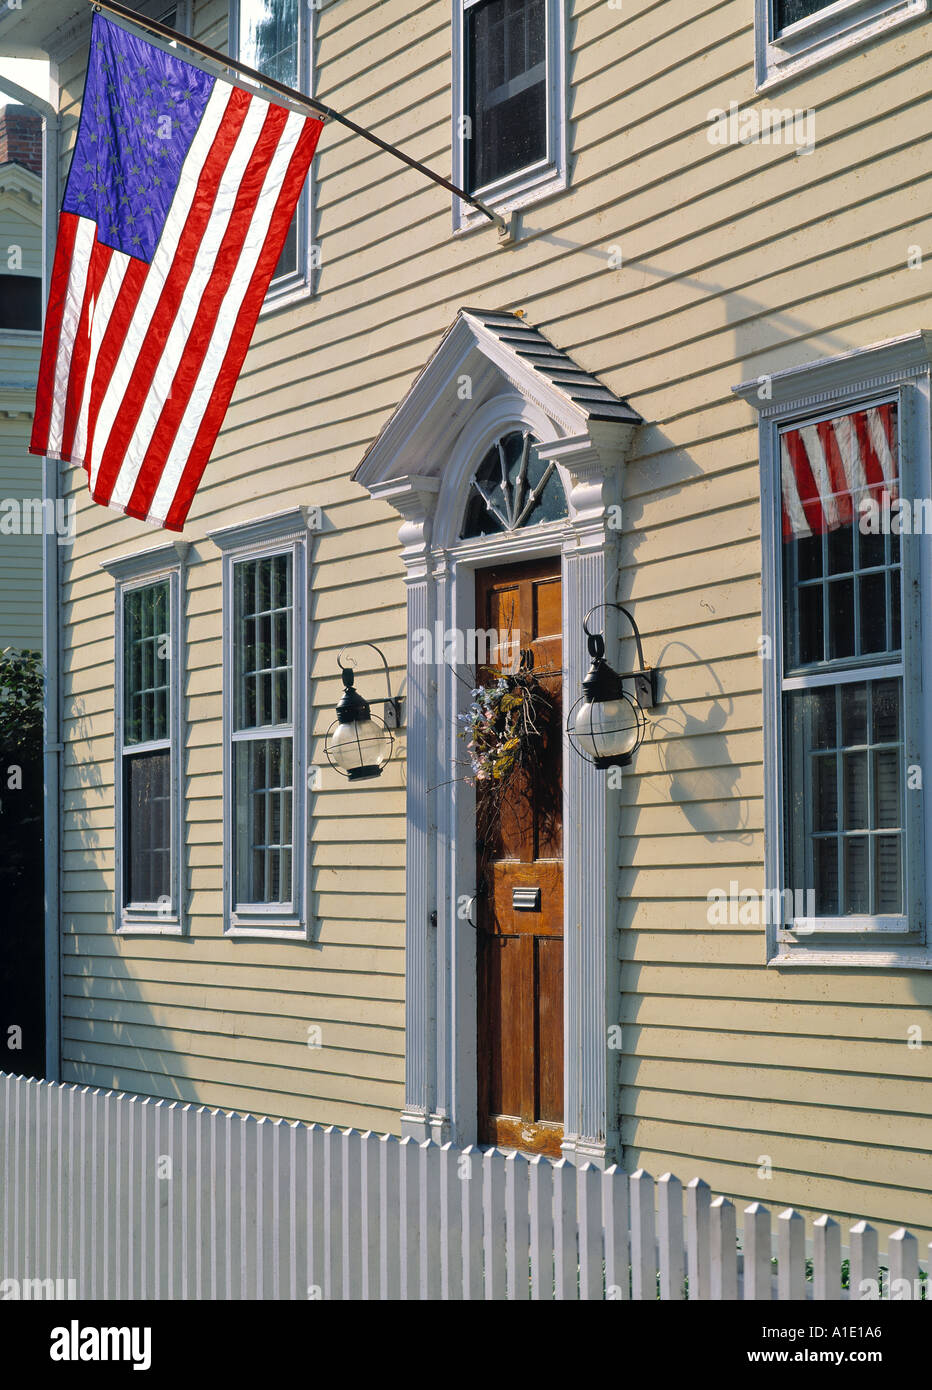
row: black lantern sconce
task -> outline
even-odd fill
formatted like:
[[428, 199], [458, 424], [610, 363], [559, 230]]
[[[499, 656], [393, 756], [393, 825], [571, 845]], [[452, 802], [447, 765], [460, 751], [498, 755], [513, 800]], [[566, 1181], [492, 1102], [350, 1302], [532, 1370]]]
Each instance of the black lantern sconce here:
[[391, 696], [389, 669], [386, 659], [379, 648], [370, 643], [361, 643], [377, 653], [385, 669], [388, 697], [383, 704], [383, 718], [373, 717], [370, 705], [355, 688], [353, 667], [342, 662], [346, 647], [338, 654], [337, 662], [342, 674], [344, 691], [336, 707], [337, 718], [328, 731], [325, 743], [325, 751], [330, 763], [338, 773], [352, 781], [359, 781], [378, 777], [391, 757], [394, 745], [392, 730], [400, 728], [404, 721], [404, 698]]
[[[582, 684], [584, 693], [568, 713], [567, 732], [571, 745], [579, 755], [599, 769], [629, 766], [643, 739], [647, 722], [643, 712], [657, 704], [657, 678], [660, 671], [645, 666], [639, 630], [630, 612], [619, 604], [598, 604], [587, 614], [583, 625], [592, 664]], [[639, 670], [621, 674], [612, 669], [604, 659], [605, 643], [603, 634], [590, 632], [588, 621], [599, 608], [616, 608], [628, 619], [635, 639]], [[633, 682], [633, 694], [625, 689], [625, 681]]]

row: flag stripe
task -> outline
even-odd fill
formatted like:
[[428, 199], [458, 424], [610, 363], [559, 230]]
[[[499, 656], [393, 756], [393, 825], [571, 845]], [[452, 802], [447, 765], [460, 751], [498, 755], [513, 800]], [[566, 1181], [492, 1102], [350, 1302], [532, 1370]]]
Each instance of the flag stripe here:
[[255, 266], [247, 292], [235, 316], [235, 325], [206, 410], [186, 459], [175, 456], [167, 479], [165, 473], [153, 501], [152, 515], [170, 530], [181, 530], [202, 476], [241, 369], [271, 276], [280, 256], [289, 229], [295, 200], [306, 178], [319, 136], [320, 125], [305, 121], [280, 192], [260, 256]]
[[76, 230], [74, 251], [64, 300], [58, 356], [55, 366], [49, 433], [50, 451], [56, 456], [61, 456], [64, 415], [73, 349], [89, 273], [92, 250], [95, 243], [95, 225], [82, 217]]
[[124, 281], [131, 268], [131, 258], [122, 252], [113, 251], [96, 304], [91, 329], [88, 362], [71, 451], [69, 455], [72, 462], [83, 466], [89, 471], [87, 460], [87, 444], [90, 421], [90, 404], [101, 351]]
[[838, 445], [837, 434], [830, 421], [824, 421], [815, 426], [826, 464], [829, 483], [833, 496], [837, 525], [849, 525], [852, 520], [852, 502], [850, 486]]
[[149, 268], [145, 262], [129, 257], [110, 317], [102, 337], [93, 380], [91, 384], [88, 411], [87, 440], [83, 457], [84, 466], [92, 486], [95, 452], [94, 448], [95, 434], [105, 394], [123, 354], [126, 335], [130, 321], [143, 289]]
[[91, 341], [91, 325], [94, 321], [97, 300], [109, 268], [110, 261], [115, 252], [95, 239], [92, 247], [90, 263], [80, 318], [72, 350], [66, 396], [60, 449], [64, 457], [71, 458], [79, 411], [90, 357]]
[[824, 519], [818, 490], [799, 430], [784, 436], [792, 469], [792, 473], [797, 493], [810, 531], [821, 532], [824, 528]]
[[56, 363], [59, 356], [65, 298], [70, 277], [73, 253], [79, 218], [71, 214], [61, 214], [44, 327], [33, 429], [30, 449], [34, 452], [47, 452]]

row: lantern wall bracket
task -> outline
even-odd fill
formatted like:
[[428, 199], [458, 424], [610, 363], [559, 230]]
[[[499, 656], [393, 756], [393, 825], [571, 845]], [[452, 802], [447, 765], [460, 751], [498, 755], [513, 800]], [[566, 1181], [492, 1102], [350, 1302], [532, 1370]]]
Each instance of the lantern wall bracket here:
[[635, 696], [640, 709], [652, 709], [657, 703], [659, 668], [645, 667], [641, 638], [638, 627], [630, 611], [620, 604], [607, 602], [591, 607], [584, 620], [583, 626], [590, 655], [598, 660], [604, 658], [604, 638], [602, 634], [591, 632], [588, 625], [593, 614], [601, 609], [614, 608], [626, 617], [630, 625], [636, 645], [638, 664], [638, 670], [616, 674], [619, 681], [632, 680]]
[[341, 649], [337, 657], [337, 663], [340, 670], [356, 670], [355, 664], [351, 662], [344, 663], [342, 659], [345, 652], [361, 647], [367, 647], [376, 652], [384, 667], [388, 695], [383, 704], [383, 722], [388, 730], [397, 730], [405, 726], [406, 701], [404, 696], [392, 696], [389, 667], [384, 654], [375, 644], [368, 642], [352, 643]]

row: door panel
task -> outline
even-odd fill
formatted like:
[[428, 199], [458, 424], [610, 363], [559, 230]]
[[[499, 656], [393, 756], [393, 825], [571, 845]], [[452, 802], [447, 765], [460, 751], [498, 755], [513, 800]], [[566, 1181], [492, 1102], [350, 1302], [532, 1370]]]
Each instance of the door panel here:
[[[514, 656], [520, 649], [555, 706], [533, 774], [514, 778], [501, 809], [501, 819], [478, 845], [480, 880], [477, 940], [479, 1141], [559, 1156], [563, 1127], [563, 875], [562, 852], [562, 661], [560, 564], [558, 558], [478, 572], [476, 579], [476, 625], [500, 633], [499, 656], [478, 673], [483, 684], [512, 668]], [[480, 790], [479, 823], [484, 823]]]

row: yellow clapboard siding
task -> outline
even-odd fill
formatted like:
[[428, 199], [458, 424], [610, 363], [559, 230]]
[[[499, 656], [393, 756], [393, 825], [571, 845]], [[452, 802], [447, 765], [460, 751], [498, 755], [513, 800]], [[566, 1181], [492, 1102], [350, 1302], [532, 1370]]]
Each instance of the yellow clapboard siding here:
[[657, 1176], [667, 1171], [690, 1173], [691, 1152], [704, 1152], [702, 1173], [715, 1193], [729, 1196], [737, 1204], [740, 1230], [743, 1206], [757, 1200], [766, 1204], [775, 1218], [785, 1201], [808, 1217], [827, 1212], [842, 1223], [845, 1242], [850, 1225], [864, 1217], [877, 1227], [883, 1245], [892, 1229], [905, 1224], [924, 1243], [928, 1241], [932, 1225], [932, 1203], [925, 1191], [916, 1191], [907, 1178], [901, 1185], [847, 1181], [843, 1176], [799, 1173], [778, 1170], [770, 1181], [757, 1178], [757, 1170], [713, 1154], [705, 1155], [705, 1150], [712, 1147], [704, 1130], [694, 1134], [689, 1126], [679, 1131], [686, 1148], [659, 1149], [637, 1144], [630, 1145], [631, 1161]]
[[[74, 1020], [89, 1020], [97, 1029], [102, 1024], [114, 1027], [178, 1030], [191, 1035], [202, 1033], [216, 1037], [249, 1038], [308, 1047], [309, 1041], [318, 1042], [317, 1034], [309, 1035], [309, 1027], [320, 1028], [320, 1048], [330, 1059], [332, 1049], [344, 1054], [373, 1050], [400, 1057], [404, 1055], [403, 1019], [398, 1011], [390, 1027], [359, 1023], [358, 1019], [339, 1021], [323, 1017], [318, 1008], [311, 1018], [305, 1010], [296, 1015], [210, 1009], [209, 997], [203, 997], [189, 1007], [180, 1006], [173, 999], [168, 1007], [153, 1003], [148, 997], [144, 1000], [82, 998], [69, 995], [64, 1016]], [[263, 1005], [268, 1009], [269, 999], [263, 999]]]
[[[405, 733], [380, 784], [352, 790], [327, 768], [310, 805], [312, 943], [232, 941], [222, 935], [221, 560], [206, 531], [303, 503], [323, 507], [325, 531], [311, 541], [311, 760], [318, 760], [340, 687], [335, 658], [343, 642], [377, 641], [388, 655], [394, 690], [405, 682], [405, 594], [395, 512], [370, 500], [350, 475], [464, 303], [516, 308], [647, 417], [623, 476], [620, 601], [634, 604], [649, 659], [664, 666], [664, 702], [619, 794], [618, 954], [625, 1039], [619, 1107], [629, 1159], [728, 1184], [734, 1194], [929, 1226], [930, 1213], [908, 1204], [913, 1149], [928, 1151], [927, 1053], [905, 1048], [905, 1029], [932, 1009], [932, 982], [909, 972], [768, 970], [763, 929], [709, 926], [708, 888], [763, 887], [760, 613], [760, 491], [756, 419], [730, 388], [751, 376], [910, 331], [928, 321], [925, 277], [905, 271], [905, 246], [927, 241], [923, 177], [932, 162], [932, 106], [924, 88], [932, 31], [924, 24], [800, 77], [772, 103], [817, 107], [816, 152], [709, 145], [707, 111], [732, 99], [754, 106], [752, 17], [746, 4], [707, 4], [687, 16], [638, 0], [615, 12], [599, 0], [570, 4], [572, 180], [567, 192], [527, 211], [520, 244], [502, 253], [491, 230], [453, 239], [448, 196], [331, 125], [317, 159], [317, 228], [323, 257], [316, 298], [263, 317], [185, 533], [193, 545], [185, 606], [188, 938], [113, 939], [113, 593], [99, 561], [153, 543], [137, 524], [90, 505], [80, 470], [66, 470], [66, 489], [79, 500], [79, 533], [64, 566], [66, 758], [65, 916], [78, 930], [66, 940], [67, 1077], [275, 1113], [398, 1130], [403, 982]], [[315, 16], [318, 91], [441, 171], [449, 170], [449, 8], [344, 0]], [[286, 1060], [299, 1053], [301, 1024], [332, 1019], [335, 1055]], [[226, 3], [196, 4], [195, 30], [213, 43], [226, 41]], [[770, 1185], [755, 1179], [757, 1134], [783, 1166]], [[72, 117], [83, 80], [77, 56], [64, 64]], [[608, 270], [607, 250], [622, 247], [623, 267]]]
[[322, 1027], [323, 1044], [319, 1048], [307, 1046], [307, 1028], [289, 1038], [267, 1039], [260, 1034], [214, 1033], [207, 1029], [187, 1030], [171, 1021], [152, 1024], [128, 1020], [70, 1019], [66, 1013], [63, 1019], [63, 1037], [88, 1050], [89, 1056], [102, 1055], [90, 1049], [131, 1048], [145, 1058], [165, 1046], [188, 1059], [190, 1070], [197, 1070], [202, 1062], [210, 1066], [224, 1058], [254, 1066], [289, 1069], [309, 1073], [308, 1088], [335, 1083], [336, 1077], [345, 1077], [352, 1082], [358, 1078], [360, 1069], [380, 1083], [395, 1084], [403, 1081], [403, 1057], [387, 1053], [380, 1038], [370, 1040], [369, 1047], [354, 1049], [339, 1046]]
[[[823, 1105], [800, 1106], [746, 1097], [702, 1096], [643, 1090], [635, 1096], [627, 1121], [634, 1134], [642, 1120], [660, 1121], [718, 1128], [751, 1136], [753, 1148], [773, 1134], [784, 1147], [788, 1138], [795, 1142], [796, 1136], [817, 1134], [851, 1144], [851, 1110]], [[858, 1115], [860, 1142], [866, 1150], [874, 1147], [888, 1151], [904, 1150], [928, 1156], [932, 1139], [932, 1118], [898, 1114], [875, 1114], [864, 1111]], [[805, 1154], [791, 1155], [793, 1168], [800, 1169]], [[846, 1168], [846, 1176], [854, 1176], [854, 1171]], [[639, 1134], [639, 1141], [646, 1141], [646, 1134]], [[755, 1154], [751, 1160], [757, 1167]]]
[[276, 1089], [272, 1083], [282, 1078], [270, 1078], [266, 1086], [239, 1083], [235, 1085], [215, 1080], [168, 1075], [162, 1070], [147, 1072], [121, 1059], [117, 1066], [89, 1061], [69, 1061], [63, 1070], [63, 1082], [116, 1090], [245, 1114], [281, 1116], [286, 1119], [399, 1134], [398, 1105], [347, 1101], [338, 1096], [311, 1096]]
[[[202, 984], [214, 982], [218, 987], [235, 988], [243, 975], [243, 966], [237, 963], [200, 965], [169, 958], [135, 961], [131, 958], [87, 958], [82, 955], [66, 955], [63, 960], [63, 976], [85, 976], [105, 980], [120, 980], [129, 976], [140, 980]], [[271, 989], [302, 993], [311, 985], [317, 993], [331, 992], [356, 998], [399, 999], [403, 997], [403, 978], [383, 972], [377, 976], [325, 969], [316, 970], [311, 981], [303, 970], [287, 970], [269, 965], [253, 965], [248, 968], [252, 988], [266, 981]]]
[[[361, 1103], [372, 1103], [388, 1106], [398, 1097], [399, 1083], [375, 1077], [338, 1076], [306, 1068], [257, 1062], [239, 1058], [237, 1067], [244, 1085], [258, 1087], [264, 1085], [287, 1092], [291, 1091]], [[181, 1062], [180, 1075], [195, 1076], [206, 1081], [223, 1081], [225, 1075], [223, 1061], [208, 1056], [177, 1052], [176, 1056]], [[111, 1045], [100, 1045], [86, 1038], [69, 1040], [72, 1062], [104, 1065], [119, 1049]], [[126, 1055], [142, 1070], [154, 1072], [165, 1067], [166, 1052], [125, 1044]], [[308, 1056], [313, 1055], [309, 1049], [304, 1049]]]

